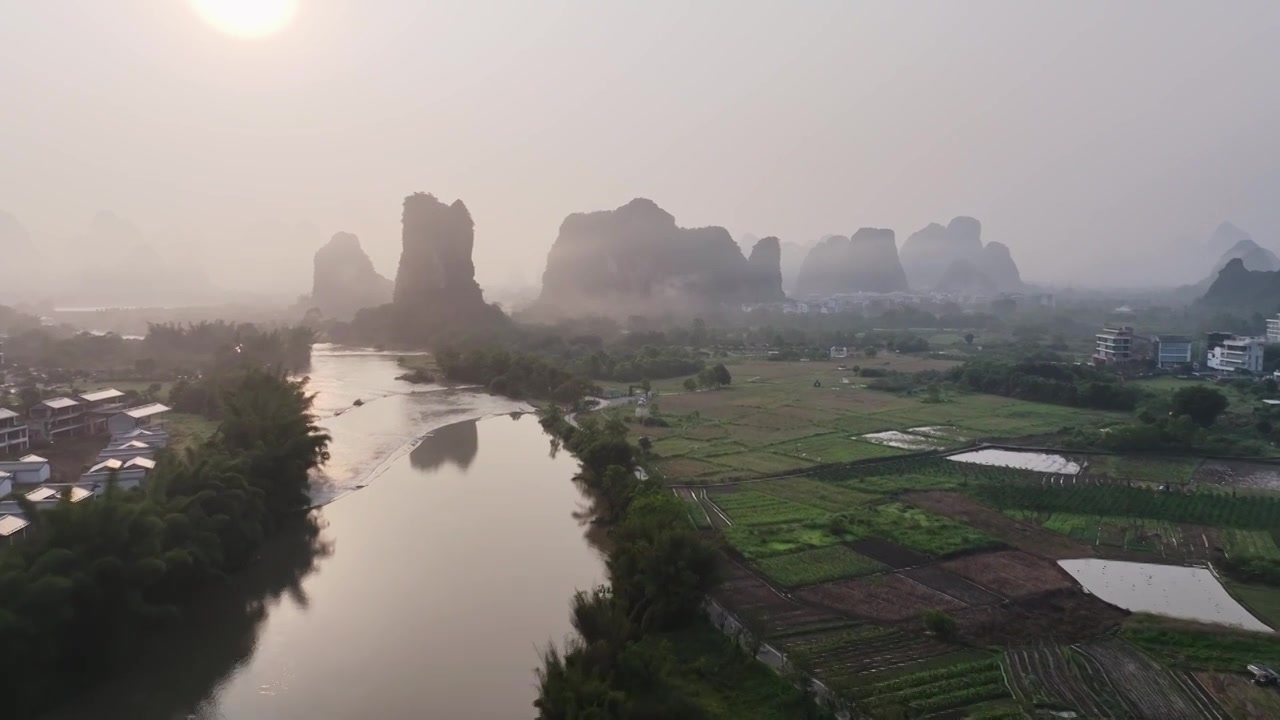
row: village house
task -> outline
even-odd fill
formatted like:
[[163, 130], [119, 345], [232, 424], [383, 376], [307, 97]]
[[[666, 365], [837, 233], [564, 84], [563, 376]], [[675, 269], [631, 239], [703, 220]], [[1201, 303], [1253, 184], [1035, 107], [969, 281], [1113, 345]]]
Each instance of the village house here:
[[160, 416], [164, 413], [168, 412], [172, 409], [158, 402], [124, 410], [113, 415], [108, 419], [107, 428], [113, 436], [133, 431], [139, 429], [149, 429], [160, 426]]
[[0, 457], [26, 451], [29, 447], [28, 424], [21, 414], [5, 408], [0, 408]]

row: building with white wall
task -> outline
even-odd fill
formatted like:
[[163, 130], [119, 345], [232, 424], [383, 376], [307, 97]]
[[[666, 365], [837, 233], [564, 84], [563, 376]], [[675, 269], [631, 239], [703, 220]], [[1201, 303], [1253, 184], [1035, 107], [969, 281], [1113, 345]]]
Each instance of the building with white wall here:
[[1104, 330], [1096, 335], [1095, 351], [1093, 355], [1094, 364], [1104, 365], [1123, 364], [1133, 361], [1134, 332], [1132, 327], [1124, 326], [1106, 326]]
[[1208, 335], [1206, 362], [1208, 367], [1222, 372], [1260, 374], [1263, 369], [1266, 338], [1229, 335], [1218, 333], [1212, 333]]
[[28, 424], [22, 415], [6, 408], [0, 408], [0, 458], [14, 454], [24, 452], [29, 448], [29, 437]]
[[1267, 329], [1266, 330], [1266, 338], [1268, 343], [1280, 343], [1280, 313], [1277, 316], [1266, 320]]

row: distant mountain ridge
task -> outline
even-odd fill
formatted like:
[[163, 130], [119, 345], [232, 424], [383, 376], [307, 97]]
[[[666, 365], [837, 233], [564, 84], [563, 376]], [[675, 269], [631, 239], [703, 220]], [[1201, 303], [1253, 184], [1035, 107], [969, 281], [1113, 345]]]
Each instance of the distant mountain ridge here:
[[996, 292], [1021, 290], [1023, 286], [1019, 270], [1008, 247], [998, 242], [983, 243], [981, 239], [982, 224], [973, 217], [957, 216], [945, 227], [937, 223], [932, 223], [911, 235], [902, 246], [901, 259], [912, 289], [919, 291], [938, 291], [952, 293], [990, 294]]
[[893, 230], [876, 228], [862, 228], [849, 237], [836, 235], [827, 237], [810, 249], [800, 269], [796, 284], [796, 294], [803, 296], [822, 296], [858, 292], [889, 292], [908, 290], [907, 278], [899, 258]]
[[1202, 306], [1244, 314], [1259, 313], [1270, 315], [1280, 311], [1280, 271], [1255, 271], [1247, 269], [1242, 258], [1232, 258], [1221, 270], [1198, 303]]
[[649, 199], [637, 198], [614, 210], [570, 214], [563, 222], [548, 256], [539, 299], [534, 306], [534, 313], [556, 316], [579, 316], [588, 314], [623, 315], [668, 312], [683, 314], [727, 304], [782, 301], [781, 243], [773, 236], [755, 242], [748, 257], [723, 227], [684, 228], [677, 225], [674, 217]]
[[376, 272], [370, 259], [363, 249], [356, 235], [340, 231], [315, 253], [312, 291], [308, 301], [309, 306], [316, 307], [327, 317], [349, 320], [361, 309], [383, 305], [391, 301], [394, 283]]

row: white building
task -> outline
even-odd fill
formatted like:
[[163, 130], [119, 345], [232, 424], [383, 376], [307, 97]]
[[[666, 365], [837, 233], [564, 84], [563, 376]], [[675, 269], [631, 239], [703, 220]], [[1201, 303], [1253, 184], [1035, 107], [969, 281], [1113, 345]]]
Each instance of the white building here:
[[29, 444], [28, 425], [22, 415], [6, 408], [0, 408], [0, 457], [28, 450]]
[[1253, 374], [1262, 373], [1266, 338], [1241, 336], [1215, 337], [1211, 336], [1206, 362], [1208, 367], [1224, 372], [1247, 372]]
[[23, 484], [35, 484], [47, 482], [51, 476], [51, 468], [48, 460], [37, 455], [30, 454], [11, 461], [0, 461], [0, 472], [10, 474], [14, 483]]
[[12, 492], [13, 480], [13, 476], [10, 472], [0, 471], [0, 498], [7, 497]]
[[147, 429], [158, 426], [160, 415], [170, 411], [169, 407], [159, 403], [150, 404], [128, 409], [111, 416], [107, 422], [108, 429], [113, 436], [130, 432], [140, 428]]
[[1266, 319], [1267, 328], [1266, 333], [1266, 338], [1268, 343], [1280, 343], [1280, 313], [1274, 318]]
[[25, 533], [26, 529], [30, 524], [28, 520], [20, 514], [4, 514], [0, 516], [0, 543], [10, 543], [22, 537]]
[[65, 496], [71, 503], [77, 503], [93, 497], [94, 493], [91, 489], [72, 484], [47, 484], [36, 488], [26, 493], [27, 499], [41, 509], [51, 507], [62, 501]]
[[847, 359], [849, 356], [849, 348], [847, 347], [834, 346], [830, 348], [830, 359]]
[[1095, 352], [1093, 356], [1094, 363], [1100, 365], [1123, 364], [1133, 361], [1133, 345], [1134, 339], [1133, 328], [1126, 326], [1109, 326], [1096, 335], [1096, 341]]
[[116, 458], [105, 460], [92, 467], [81, 476], [81, 483], [88, 484], [98, 490], [105, 488], [113, 473], [114, 473], [118, 489], [126, 490], [140, 486], [147, 476], [156, 466], [155, 461], [144, 457], [135, 457], [127, 460], [123, 460]]

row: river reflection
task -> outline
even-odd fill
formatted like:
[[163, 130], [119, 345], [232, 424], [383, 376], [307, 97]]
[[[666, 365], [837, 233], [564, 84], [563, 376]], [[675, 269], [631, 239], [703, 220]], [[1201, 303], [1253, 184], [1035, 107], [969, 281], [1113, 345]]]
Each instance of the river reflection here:
[[465, 421], [443, 427], [430, 433], [410, 453], [410, 462], [415, 469], [426, 471], [436, 470], [446, 463], [452, 463], [460, 470], [465, 471], [469, 468], [478, 451], [477, 421]]
[[[538, 648], [570, 634], [568, 601], [574, 591], [597, 585], [604, 577], [602, 556], [587, 542], [582, 514], [588, 503], [572, 479], [578, 464], [566, 453], [552, 454], [535, 415], [495, 416], [433, 428], [431, 404], [440, 403], [451, 417], [459, 407], [487, 407], [497, 402], [489, 397], [404, 389], [369, 379], [398, 374], [393, 358], [366, 357], [318, 358], [312, 373], [329, 368], [314, 388], [334, 386], [348, 367], [365, 386], [348, 396], [373, 397], [372, 387], [389, 392], [343, 413], [350, 402], [328, 402], [334, 457], [326, 478], [340, 490], [360, 487], [314, 514], [323, 527], [308, 539], [283, 536], [264, 553], [264, 561], [232, 581], [231, 600], [210, 602], [141, 661], [106, 677], [103, 687], [57, 718], [198, 720], [370, 718], [508, 719], [533, 717]], [[428, 437], [411, 451], [380, 458], [371, 448], [387, 447], [393, 413], [427, 426]], [[277, 552], [287, 561], [270, 561]]]

